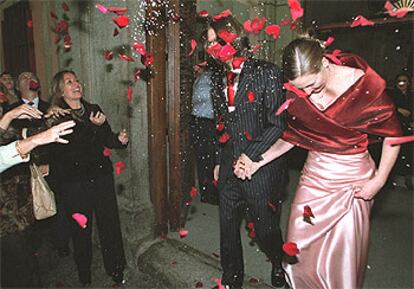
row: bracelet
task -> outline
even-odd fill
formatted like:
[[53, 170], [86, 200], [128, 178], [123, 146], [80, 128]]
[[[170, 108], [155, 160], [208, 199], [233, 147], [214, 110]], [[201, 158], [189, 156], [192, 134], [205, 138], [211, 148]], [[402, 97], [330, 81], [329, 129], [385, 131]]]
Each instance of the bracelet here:
[[16, 150], [20, 156], [23, 160], [27, 159], [29, 156], [29, 154], [23, 154], [20, 144], [20, 143], [19, 139], [17, 142], [16, 140]]

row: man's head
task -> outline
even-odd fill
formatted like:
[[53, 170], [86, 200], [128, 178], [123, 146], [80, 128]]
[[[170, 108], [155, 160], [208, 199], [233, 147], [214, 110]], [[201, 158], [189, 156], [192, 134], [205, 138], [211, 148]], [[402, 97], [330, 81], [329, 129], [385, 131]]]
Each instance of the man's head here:
[[33, 91], [37, 92], [39, 90], [40, 86], [40, 82], [38, 78], [34, 73], [30, 72], [23, 72], [18, 76], [17, 81], [17, 88], [20, 92], [22, 97], [25, 98], [28, 93], [28, 92]]

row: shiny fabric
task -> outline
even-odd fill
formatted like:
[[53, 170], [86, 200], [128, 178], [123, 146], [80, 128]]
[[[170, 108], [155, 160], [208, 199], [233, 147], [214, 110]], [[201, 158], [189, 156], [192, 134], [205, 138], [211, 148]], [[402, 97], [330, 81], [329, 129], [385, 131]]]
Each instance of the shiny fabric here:
[[[339, 155], [311, 151], [308, 156], [298, 186], [295, 198], [291, 206], [286, 242], [292, 242], [296, 243], [300, 251], [296, 258], [297, 263], [284, 264], [293, 288], [298, 289], [349, 289], [362, 288], [368, 250], [369, 232], [369, 216], [373, 201], [365, 201], [361, 199], [354, 198], [354, 187], [361, 185], [373, 176], [375, 172], [375, 165], [368, 152], [351, 155]], [[311, 218], [312, 225], [305, 220], [303, 215], [305, 206], [309, 206], [315, 218]]]
[[306, 98], [297, 97], [294, 93], [289, 92], [286, 98], [295, 98], [288, 109], [288, 129], [283, 133], [282, 139], [306, 149], [337, 154], [355, 154], [365, 152], [370, 140], [378, 137], [397, 136], [403, 135], [397, 118], [395, 106], [391, 99], [385, 92], [386, 83], [363, 59], [354, 55], [345, 54], [337, 56], [344, 65], [361, 69], [366, 73], [329, 107], [324, 111], [319, 110]]

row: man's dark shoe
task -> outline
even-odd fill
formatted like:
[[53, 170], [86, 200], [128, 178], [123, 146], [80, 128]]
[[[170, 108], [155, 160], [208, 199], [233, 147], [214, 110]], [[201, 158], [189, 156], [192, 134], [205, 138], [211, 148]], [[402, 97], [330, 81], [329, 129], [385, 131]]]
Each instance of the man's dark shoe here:
[[123, 285], [126, 284], [126, 279], [125, 281], [123, 272], [116, 272], [111, 274], [112, 279], [115, 283], [119, 285]]
[[272, 286], [277, 287], [283, 287], [286, 285], [285, 272], [283, 269], [284, 268], [274, 266], [272, 267], [271, 276], [271, 280]]

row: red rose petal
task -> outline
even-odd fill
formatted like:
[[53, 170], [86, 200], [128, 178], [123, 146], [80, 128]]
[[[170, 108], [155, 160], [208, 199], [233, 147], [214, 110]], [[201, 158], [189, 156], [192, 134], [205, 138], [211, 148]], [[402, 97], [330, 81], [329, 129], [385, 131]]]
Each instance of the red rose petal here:
[[28, 20], [26, 24], [27, 28], [32, 29], [33, 27], [33, 21], [32, 20]]
[[180, 229], [179, 231], [179, 235], [181, 239], [185, 238], [188, 234], [188, 230], [186, 230]]
[[253, 230], [248, 233], [248, 237], [252, 238], [252, 239], [256, 238], [256, 232]]
[[315, 217], [311, 209], [307, 204], [304, 208], [303, 217], [306, 218], [315, 218]]
[[261, 47], [260, 43], [259, 45], [258, 43], [257, 46], [256, 44], [252, 50], [253, 54], [254, 53], [260, 49]]
[[272, 39], [277, 39], [279, 37], [280, 31], [280, 27], [278, 25], [274, 24], [275, 25], [270, 25], [265, 28], [265, 30], [266, 34], [270, 35], [274, 38]]
[[287, 26], [291, 24], [292, 23], [292, 19], [290, 17], [286, 17], [286, 18], [282, 20], [279, 24], [281, 25], [279, 26]]
[[357, 15], [359, 16], [356, 16], [350, 27], [365, 26], [371, 26], [375, 24], [374, 22], [367, 19], [363, 16], [361, 15]]
[[227, 9], [212, 17], [213, 20], [218, 20], [232, 15], [232, 14], [231, 10]]
[[146, 53], [142, 58], [141, 57], [142, 63], [146, 66], [147, 66], [151, 65], [154, 61], [154, 57], [151, 53], [147, 52]]
[[190, 194], [191, 198], [193, 198], [197, 196], [197, 189], [193, 186], [191, 189]]
[[129, 24], [129, 17], [121, 15], [122, 16], [119, 16], [111, 19], [118, 25], [118, 27], [122, 29], [123, 28]]
[[69, 7], [67, 3], [66, 2], [62, 2], [62, 8], [64, 12], [68, 12], [69, 11]]
[[120, 56], [119, 54], [119, 58], [126, 61], [131, 62], [135, 61], [134, 60], [131, 56], [121, 54]]
[[133, 91], [132, 87], [129, 86], [127, 92], [127, 98], [129, 102], [132, 100]]
[[253, 103], [255, 99], [255, 92], [249, 90], [246, 95], [247, 95], [247, 98], [250, 103]]
[[209, 14], [207, 10], [202, 10], [198, 12], [198, 15], [201, 17], [208, 17]]
[[191, 40], [191, 44], [190, 42], [191, 48], [191, 50], [189, 54], [187, 55], [190, 56], [194, 54], [192, 53], [194, 53], [197, 46], [197, 44], [196, 40], [192, 39]]
[[299, 97], [303, 98], [308, 96], [308, 94], [304, 91], [300, 89], [299, 89], [290, 83], [288, 82], [286, 83], [284, 83], [283, 86], [285, 89], [294, 93]]
[[122, 15], [128, 11], [128, 8], [116, 7], [108, 7], [107, 10], [114, 13], [118, 15]]
[[287, 242], [283, 244], [283, 250], [286, 254], [290, 256], [294, 256], [300, 253], [300, 250], [298, 248], [296, 243], [291, 242]]
[[218, 286], [218, 289], [226, 289], [222, 284], [221, 282], [221, 278], [217, 278], [216, 280], [215, 278], [215, 282]]
[[328, 39], [324, 42], [324, 46], [327, 47], [333, 43], [335, 39], [334, 37], [328, 37]]
[[64, 44], [64, 48], [68, 50], [69, 49], [71, 48], [72, 44], [72, 40], [70, 35], [68, 34], [66, 34], [63, 39]]
[[146, 53], [146, 49], [144, 44], [143, 43], [135, 42], [133, 45], [133, 49], [137, 52], [142, 55], [145, 55]]
[[87, 227], [87, 217], [85, 215], [78, 213], [74, 213], [73, 215], [72, 213], [72, 218], [77, 222], [79, 226], [83, 229]]
[[55, 32], [58, 33], [65, 31], [67, 31], [69, 27], [69, 25], [67, 21], [66, 20], [62, 20], [58, 22], [55, 29]]
[[341, 53], [341, 51], [339, 50], [334, 50], [332, 54], [325, 54], [324, 57], [328, 58], [330, 60], [334, 63], [338, 65], [342, 65], [341, 61], [337, 57], [337, 55]]
[[286, 100], [278, 109], [276, 113], [276, 116], [278, 116], [284, 111], [288, 109], [289, 105], [293, 102], [293, 98], [288, 98], [290, 99], [286, 99]]
[[297, 19], [302, 17], [304, 13], [304, 11], [300, 4], [298, 0], [288, 0], [288, 3], [290, 10], [291, 17], [293, 21], [296, 21]]
[[393, 146], [402, 144], [407, 142], [411, 142], [414, 141], [414, 135], [410, 135], [412, 136], [394, 137], [387, 137], [384, 142], [386, 145]]
[[244, 134], [246, 138], [248, 141], [252, 141], [253, 138], [252, 138], [251, 134], [247, 131], [245, 131]]
[[104, 51], [104, 56], [105, 60], [109, 61], [113, 59], [113, 52], [111, 51], [106, 50], [108, 51]]
[[106, 147], [105, 147], [103, 151], [103, 155], [106, 157], [110, 157], [112, 154], [112, 153], [111, 149], [110, 149]]
[[107, 7], [99, 4], [96, 4], [95, 6], [98, 10], [104, 14], [107, 14], [109, 11]]
[[244, 57], [237, 57], [232, 60], [232, 65], [233, 69], [239, 69], [241, 67], [242, 63], [243, 63], [248, 59]]
[[408, 7], [396, 8], [388, 1], [387, 0], [384, 6], [384, 7], [387, 11], [388, 14], [392, 17], [402, 18], [406, 16], [408, 12], [414, 11], [414, 8], [412, 7]]
[[249, 222], [247, 225], [247, 226], [250, 230], [254, 230], [254, 223], [253, 222]]
[[219, 122], [218, 124], [217, 122], [216, 129], [218, 131], [223, 131], [225, 127], [224, 123], [223, 122]]
[[212, 56], [214, 58], [218, 58], [219, 54], [222, 49], [222, 45], [219, 43], [214, 44], [216, 45], [211, 46], [206, 49], [206, 52]]
[[222, 39], [227, 43], [230, 43], [234, 41], [238, 36], [237, 34], [226, 31], [228, 30], [223, 29], [218, 32], [218, 36]]
[[51, 18], [56, 19], [57, 21], [58, 18], [56, 14], [52, 11], [50, 11], [50, 14]]
[[234, 54], [238, 53], [237, 52], [237, 51], [231, 44], [227, 43], [227, 44], [223, 46], [218, 55], [221, 61], [225, 62], [228, 61], [233, 58]]
[[253, 277], [251, 277], [248, 281], [250, 284], [255, 285], [259, 283], [259, 280], [257, 278]]
[[228, 140], [229, 142], [230, 136], [229, 134], [225, 132], [222, 136], [221, 134], [221, 136], [218, 141], [219, 141], [219, 143], [223, 144], [227, 142]]
[[115, 164], [115, 168], [117, 176], [118, 174], [119, 176], [124, 169], [125, 167], [125, 164], [121, 161], [117, 161]]

